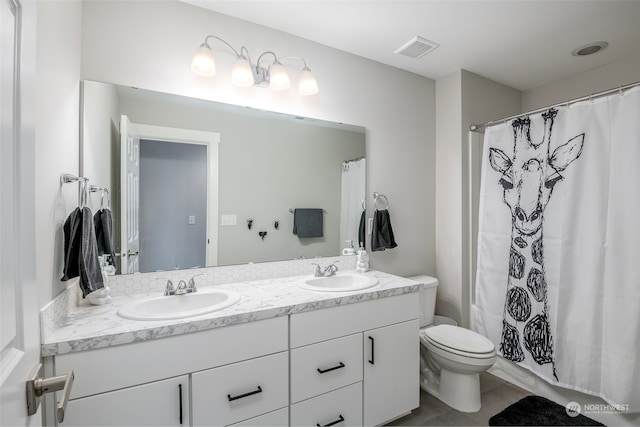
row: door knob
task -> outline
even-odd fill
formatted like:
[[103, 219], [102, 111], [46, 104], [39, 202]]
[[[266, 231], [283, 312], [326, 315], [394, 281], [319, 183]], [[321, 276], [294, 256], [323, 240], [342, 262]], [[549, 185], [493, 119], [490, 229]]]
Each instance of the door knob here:
[[74, 372], [70, 371], [68, 374], [49, 378], [43, 378], [43, 366], [41, 362], [34, 366], [30, 373], [26, 383], [27, 405], [28, 415], [32, 415], [36, 413], [40, 403], [40, 399], [43, 394], [63, 390], [62, 396], [57, 404], [56, 414], [58, 423], [62, 423], [64, 419], [66, 407], [69, 400], [70, 393], [74, 379]]

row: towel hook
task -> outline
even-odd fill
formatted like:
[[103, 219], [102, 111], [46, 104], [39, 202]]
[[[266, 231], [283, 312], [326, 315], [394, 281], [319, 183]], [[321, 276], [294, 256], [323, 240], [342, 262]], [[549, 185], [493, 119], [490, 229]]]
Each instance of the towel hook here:
[[383, 199], [384, 204], [385, 202], [385, 207], [382, 209], [386, 209], [385, 210], [389, 208], [389, 203], [387, 198], [384, 194], [376, 192], [373, 193], [374, 201], [374, 209], [379, 210], [377, 205], [378, 199]]

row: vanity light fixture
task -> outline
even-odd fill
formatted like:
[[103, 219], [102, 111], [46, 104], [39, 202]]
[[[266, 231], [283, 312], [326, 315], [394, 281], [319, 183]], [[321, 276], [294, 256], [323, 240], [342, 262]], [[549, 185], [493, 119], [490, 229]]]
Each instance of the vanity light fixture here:
[[[241, 47], [239, 52], [223, 39], [214, 35], [208, 35], [197, 50], [192, 60], [191, 69], [194, 74], [204, 77], [214, 77], [216, 73], [215, 61], [212, 48], [209, 43], [209, 39], [215, 39], [223, 43], [231, 49], [236, 55], [236, 61], [232, 71], [232, 82], [235, 86], [248, 87], [255, 85], [269, 88], [276, 91], [290, 89], [291, 83], [287, 72], [280, 60], [296, 59], [302, 61], [303, 65], [298, 84], [299, 95], [308, 96], [318, 94], [318, 87], [316, 79], [303, 58], [296, 56], [288, 56], [278, 57], [273, 51], [266, 51], [261, 54], [255, 64], [251, 63], [249, 53], [245, 46]], [[266, 55], [273, 55], [273, 61], [267, 68], [260, 65], [262, 58]]]

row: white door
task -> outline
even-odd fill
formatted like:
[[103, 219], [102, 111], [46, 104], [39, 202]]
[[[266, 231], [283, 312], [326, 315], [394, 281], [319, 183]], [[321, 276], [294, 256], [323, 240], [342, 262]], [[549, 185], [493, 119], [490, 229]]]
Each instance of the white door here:
[[140, 156], [140, 139], [135, 128], [126, 115], [122, 115], [120, 123], [121, 147], [121, 211], [120, 215], [121, 235], [121, 273], [126, 274], [139, 272], [139, 190]]
[[[0, 0], [0, 111], [1, 117], [0, 142], [0, 265], [1, 319], [0, 330], [0, 425], [23, 426], [36, 426], [42, 423], [41, 411], [30, 417], [27, 413], [25, 385], [29, 372], [40, 360], [39, 320], [37, 290], [35, 275], [35, 242], [33, 232], [35, 227], [34, 158], [25, 153], [33, 153], [33, 127], [28, 125], [33, 119], [33, 96], [25, 99], [18, 83], [25, 88], [34, 85], [35, 21], [35, 2], [26, 2], [23, 6], [19, 0]], [[27, 106], [21, 111], [20, 106]]]

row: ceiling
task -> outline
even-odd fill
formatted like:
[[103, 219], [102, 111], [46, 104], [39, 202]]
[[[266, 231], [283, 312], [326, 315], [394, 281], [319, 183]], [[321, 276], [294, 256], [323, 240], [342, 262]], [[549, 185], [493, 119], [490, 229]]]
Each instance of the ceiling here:
[[[281, 31], [436, 80], [460, 69], [464, 69], [520, 90], [528, 90], [561, 78], [640, 54], [640, 1], [530, 0], [487, 1], [427, 0], [402, 1], [398, 0], [374, 1], [361, 0], [333, 1], [294, 0], [282, 1], [256, 0], [252, 1], [182, 0], [188, 3]], [[393, 52], [417, 35], [439, 44], [438, 48], [416, 60]], [[607, 48], [591, 56], [575, 57], [570, 54], [575, 48], [597, 41], [608, 41]]]

